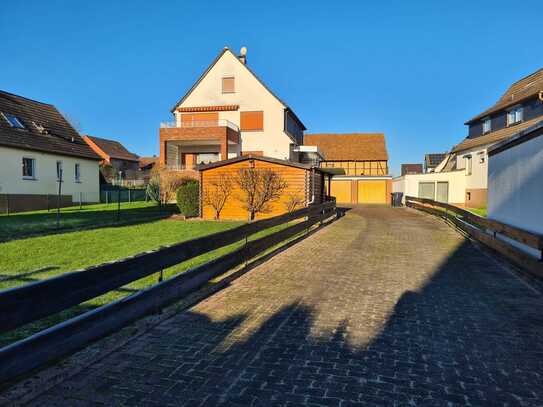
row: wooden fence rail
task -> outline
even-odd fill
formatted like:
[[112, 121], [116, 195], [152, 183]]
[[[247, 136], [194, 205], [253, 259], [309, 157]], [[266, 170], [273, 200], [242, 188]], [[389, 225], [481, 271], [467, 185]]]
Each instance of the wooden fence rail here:
[[[239, 248], [218, 258], [152, 286], [135, 294], [90, 311], [0, 349], [0, 384], [80, 348], [90, 341], [112, 332], [128, 323], [157, 310], [193, 290], [205, 284], [211, 279], [253, 258], [286, 240], [335, 215], [335, 200], [275, 217], [254, 222], [229, 230], [162, 248], [116, 262], [97, 266], [19, 287], [0, 291], [0, 332], [5, 332], [69, 308], [123, 286], [129, 283], [210, 251], [242, 241], [246, 242]], [[249, 235], [296, 220], [301, 218], [305, 219], [261, 238], [248, 240]]]
[[[439, 202], [429, 199], [406, 196], [405, 198], [406, 206], [425, 211], [444, 218], [452, 222], [458, 227], [476, 239], [507, 257], [515, 263], [529, 272], [539, 277], [543, 277], [543, 236], [539, 234], [534, 233], [502, 223], [498, 221], [481, 217], [464, 209], [445, 203]], [[520, 243], [539, 252], [539, 260], [522, 250], [501, 238], [499, 238], [500, 235]]]

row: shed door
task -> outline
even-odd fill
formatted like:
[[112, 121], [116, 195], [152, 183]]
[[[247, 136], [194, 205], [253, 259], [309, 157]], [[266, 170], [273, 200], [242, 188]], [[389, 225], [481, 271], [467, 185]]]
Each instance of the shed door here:
[[331, 195], [336, 197], [336, 203], [346, 203], [351, 204], [351, 180], [332, 180], [331, 185]]
[[439, 202], [448, 203], [449, 182], [437, 182], [436, 195], [436, 200]]
[[419, 189], [418, 194], [419, 198], [424, 198], [428, 199], [435, 200], [435, 183], [433, 182], [419, 182]]
[[386, 181], [382, 180], [358, 180], [358, 203], [363, 204], [387, 204], [386, 187]]

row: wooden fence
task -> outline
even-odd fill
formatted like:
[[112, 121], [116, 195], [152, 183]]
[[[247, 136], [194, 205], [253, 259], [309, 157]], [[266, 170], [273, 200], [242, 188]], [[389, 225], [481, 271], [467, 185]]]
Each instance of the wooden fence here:
[[[406, 196], [406, 206], [425, 211], [444, 218], [448, 220], [472, 237], [505, 256], [519, 266], [537, 277], [543, 277], [543, 236], [490, 219], [485, 218], [463, 209], [446, 203], [439, 202], [429, 199]], [[539, 252], [539, 259], [529, 254], [507, 241], [503, 237], [510, 239]]]
[[[211, 279], [235, 267], [243, 264], [269, 249], [308, 230], [314, 225], [336, 215], [335, 200], [318, 205], [315, 205], [278, 216], [242, 225], [236, 228], [161, 248], [112, 263], [100, 265], [11, 289], [0, 291], [0, 333], [8, 332], [29, 323], [57, 313], [109, 292], [130, 283], [200, 255], [237, 242], [245, 242], [240, 248], [218, 258], [152, 286], [135, 294], [90, 311], [0, 349], [0, 383], [10, 380], [82, 347], [91, 341], [108, 334], [143, 316], [154, 312], [205, 284]], [[249, 240], [250, 236], [258, 232], [297, 220], [285, 228], [258, 239]]]

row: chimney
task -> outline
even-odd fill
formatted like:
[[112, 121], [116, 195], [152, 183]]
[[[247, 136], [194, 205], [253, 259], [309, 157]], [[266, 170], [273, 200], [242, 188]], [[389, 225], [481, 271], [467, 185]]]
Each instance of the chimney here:
[[244, 64], [246, 64], [247, 60], [246, 61], [247, 49], [246, 47], [242, 47], [240, 50], [239, 60]]

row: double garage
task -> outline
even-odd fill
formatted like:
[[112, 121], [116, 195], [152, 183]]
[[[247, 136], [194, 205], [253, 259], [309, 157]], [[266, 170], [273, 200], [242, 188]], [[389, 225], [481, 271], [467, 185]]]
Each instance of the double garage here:
[[334, 177], [331, 183], [331, 187], [330, 191], [331, 195], [336, 197], [336, 202], [346, 204], [389, 204], [390, 200], [391, 186], [391, 179], [384, 177], [366, 177], [360, 178], [348, 177]]

